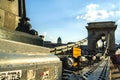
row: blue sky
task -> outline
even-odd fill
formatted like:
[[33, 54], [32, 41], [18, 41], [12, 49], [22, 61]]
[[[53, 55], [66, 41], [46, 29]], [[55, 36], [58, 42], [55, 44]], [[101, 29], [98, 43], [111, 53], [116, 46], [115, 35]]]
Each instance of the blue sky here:
[[115, 33], [116, 38], [116, 42], [120, 42], [120, 38], [119, 40], [120, 35], [119, 30], [120, 32], [120, 0], [34, 0], [26, 0], [27, 14], [27, 15], [30, 19], [30, 23], [31, 23], [33, 27], [32, 28], [38, 31], [39, 35], [41, 34], [45, 35], [45, 40], [49, 41], [56, 42], [58, 37], [61, 37], [63, 43], [71, 42], [75, 42], [87, 37], [88, 34], [86, 29], [85, 26], [87, 26], [87, 23], [92, 22], [109, 21], [115, 21], [118, 26], [118, 27]]

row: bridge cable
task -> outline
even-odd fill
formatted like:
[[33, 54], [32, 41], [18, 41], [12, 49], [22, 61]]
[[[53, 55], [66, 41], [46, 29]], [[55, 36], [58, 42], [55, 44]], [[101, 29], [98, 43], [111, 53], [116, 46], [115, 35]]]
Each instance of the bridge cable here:
[[84, 39], [83, 39], [72, 44], [69, 44], [65, 46], [61, 46], [53, 48], [52, 48], [50, 52], [56, 54], [60, 54], [61, 52], [65, 52], [70, 50], [74, 47], [78, 47], [82, 44], [87, 41], [87, 38], [86, 38]]
[[104, 56], [108, 53], [109, 47], [110, 35], [111, 34], [108, 34], [107, 39], [107, 43], [106, 48], [103, 55]]

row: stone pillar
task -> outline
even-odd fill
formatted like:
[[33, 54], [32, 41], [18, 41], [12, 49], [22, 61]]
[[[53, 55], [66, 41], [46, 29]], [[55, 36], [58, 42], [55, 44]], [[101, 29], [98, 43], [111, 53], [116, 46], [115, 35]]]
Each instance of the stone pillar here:
[[115, 52], [115, 29], [113, 29], [110, 33], [110, 40], [109, 45], [110, 43], [109, 48], [110, 55], [113, 55]]

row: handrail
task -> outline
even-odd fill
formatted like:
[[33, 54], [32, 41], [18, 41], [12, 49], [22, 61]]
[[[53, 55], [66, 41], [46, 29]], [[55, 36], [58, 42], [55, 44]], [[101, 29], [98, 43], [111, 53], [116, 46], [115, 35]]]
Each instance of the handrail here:
[[68, 51], [72, 49], [74, 47], [78, 47], [82, 44], [87, 41], [87, 38], [83, 39], [79, 41], [72, 44], [69, 44], [65, 46], [61, 46], [53, 48], [52, 48], [50, 52], [55, 54], [59, 54], [59, 53]]
[[110, 64], [109, 59], [110, 61], [110, 57], [106, 57], [108, 58], [105, 58], [102, 62], [93, 73], [89, 76], [88, 76], [87, 80], [93, 80], [91, 79], [96, 80], [111, 80], [109, 79], [110, 77], [110, 70], [109, 66]]
[[109, 57], [104, 61], [106, 62], [104, 67], [103, 68], [103, 69], [99, 77], [99, 80], [109, 80], [110, 76], [109, 73], [110, 75], [110, 57]]
[[[74, 74], [74, 71], [67, 70], [63, 70], [63, 78], [66, 80], [70, 80], [68, 79], [73, 80], [110, 80], [110, 66], [109, 68], [110, 62], [109, 63], [110, 57], [108, 57], [98, 63], [93, 64], [91, 67], [85, 67], [85, 68], [81, 70], [76, 72], [78, 74]], [[74, 75], [75, 75], [75, 77], [71, 76]]]
[[108, 34], [107, 41], [107, 45], [105, 51], [103, 55], [105, 58], [105, 56], [108, 52], [109, 47], [110, 35], [110, 34]]

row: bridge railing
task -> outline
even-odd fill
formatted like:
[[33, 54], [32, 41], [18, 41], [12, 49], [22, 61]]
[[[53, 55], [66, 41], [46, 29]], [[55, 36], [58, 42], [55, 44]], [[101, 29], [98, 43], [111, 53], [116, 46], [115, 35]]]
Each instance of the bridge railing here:
[[54, 54], [58, 54], [63, 53], [70, 50], [74, 47], [78, 47], [82, 44], [87, 41], [87, 38], [86, 38], [84, 39], [83, 39], [77, 42], [70, 44], [69, 44], [65, 46], [61, 46], [53, 48], [52, 48], [50, 52]]
[[[110, 66], [109, 68], [110, 64], [110, 61], [109, 63], [110, 57], [106, 57], [108, 58], [104, 58], [106, 59], [101, 62], [100, 63], [96, 69], [89, 75], [86, 76], [88, 77], [84, 76], [88, 79], [86, 80], [110, 80]], [[89, 72], [91, 72], [90, 70]], [[92, 70], [93, 70], [93, 69], [92, 68]]]
[[84, 69], [80, 70], [78, 72], [77, 71], [75, 75], [75, 72], [70, 70], [65, 70], [64, 68], [63, 75], [63, 79], [68, 80], [110, 80], [110, 75], [111, 77], [110, 72], [110, 66], [109, 68], [110, 64], [110, 61], [109, 63], [110, 57], [108, 57], [98, 63], [96, 63], [90, 66], [84, 67]]
[[108, 55], [109, 49], [109, 44], [110, 38], [110, 34], [108, 34], [107, 40], [107, 44], [105, 50], [103, 54], [104, 58], [106, 55], [107, 53]]

